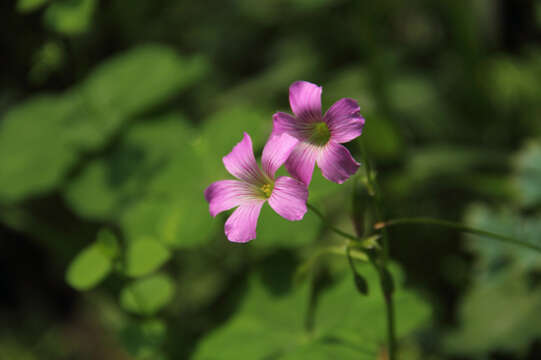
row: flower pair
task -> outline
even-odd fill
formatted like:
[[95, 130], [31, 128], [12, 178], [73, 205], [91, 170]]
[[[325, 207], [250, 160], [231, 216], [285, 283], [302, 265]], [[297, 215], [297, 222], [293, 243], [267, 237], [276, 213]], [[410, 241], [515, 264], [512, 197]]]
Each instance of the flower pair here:
[[[307, 210], [306, 203], [308, 196], [308, 190], [315, 164], [320, 168], [324, 177], [333, 182], [341, 184], [357, 171], [359, 164], [353, 158], [348, 150], [341, 144], [352, 140], [361, 135], [365, 120], [360, 116], [360, 108], [355, 100], [344, 98], [333, 104], [323, 117], [321, 111], [321, 87], [305, 81], [297, 81], [289, 87], [289, 100], [294, 116], [280, 111], [273, 115], [273, 130], [263, 150], [261, 170], [254, 157], [251, 137], [245, 132], [244, 137], [223, 160], [225, 167], [237, 180], [223, 180], [212, 183], [205, 191], [205, 198], [209, 204], [210, 215], [214, 216], [229, 209], [236, 208], [225, 224], [225, 234], [230, 241], [244, 243], [256, 238], [256, 225], [262, 206], [266, 201], [280, 216], [292, 221], [301, 220]], [[293, 177], [283, 176], [275, 178], [276, 172], [283, 164]]]

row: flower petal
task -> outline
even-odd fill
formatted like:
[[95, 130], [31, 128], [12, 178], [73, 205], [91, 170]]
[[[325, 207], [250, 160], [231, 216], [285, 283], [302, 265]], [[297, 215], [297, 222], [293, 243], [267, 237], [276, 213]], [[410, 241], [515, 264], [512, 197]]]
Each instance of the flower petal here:
[[204, 194], [206, 200], [209, 204], [209, 212], [214, 217], [219, 213], [253, 200], [257, 199], [258, 195], [254, 187], [245, 182], [237, 180], [223, 180], [212, 183], [206, 190]]
[[293, 150], [298, 141], [298, 140], [286, 133], [279, 135], [272, 134], [264, 147], [262, 155], [262, 166], [264, 171], [270, 178], [274, 178], [275, 173], [279, 167], [283, 165]]
[[257, 222], [263, 203], [264, 205], [265, 200], [253, 201], [240, 205], [231, 215], [227, 220], [224, 227], [227, 238], [232, 242], [245, 243], [256, 238], [256, 232]]
[[360, 165], [351, 155], [348, 149], [342, 145], [333, 142], [329, 142], [320, 155], [318, 159], [318, 165], [322, 172], [322, 175], [329, 180], [334, 182], [340, 184], [347, 180], [352, 175], [356, 172]]
[[299, 118], [309, 122], [314, 122], [321, 121], [321, 98], [322, 88], [314, 84], [304, 81], [297, 81], [292, 84], [289, 89], [289, 99], [291, 108], [294, 114]]
[[307, 140], [311, 137], [313, 133], [314, 125], [312, 122], [304, 121], [307, 119], [301, 118], [296, 118], [288, 113], [278, 112], [273, 115], [273, 128], [272, 135], [280, 135], [286, 133], [296, 138], [301, 141]]
[[292, 176], [301, 181], [308, 186], [310, 184], [314, 168], [315, 162], [322, 148], [306, 143], [298, 143], [291, 153], [285, 164], [287, 170]]
[[344, 143], [352, 140], [361, 135], [365, 121], [359, 112], [360, 108], [358, 104], [355, 100], [347, 98], [343, 98], [332, 105], [324, 116], [323, 121], [327, 123], [331, 133], [331, 139], [338, 143]]
[[289, 177], [283, 176], [276, 180], [273, 191], [268, 201], [270, 206], [281, 216], [290, 221], [301, 220], [307, 211], [306, 202], [308, 198], [308, 191], [306, 185], [298, 180]]
[[264, 183], [263, 176], [256, 162], [253, 151], [252, 141], [250, 137], [247, 133], [244, 133], [244, 138], [238, 143], [237, 143], [229, 154], [223, 157], [223, 163], [229, 173], [241, 180], [257, 185]]
[[284, 133], [284, 132], [294, 136], [293, 134], [296, 133], [297, 123], [298, 120], [293, 116], [289, 114], [282, 112], [278, 112], [273, 115], [273, 126], [272, 135], [280, 135]]

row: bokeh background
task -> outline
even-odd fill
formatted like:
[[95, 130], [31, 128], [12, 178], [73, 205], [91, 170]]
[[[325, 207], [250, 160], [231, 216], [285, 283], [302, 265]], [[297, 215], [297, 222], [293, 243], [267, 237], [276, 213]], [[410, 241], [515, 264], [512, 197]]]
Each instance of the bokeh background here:
[[[229, 244], [223, 234], [224, 215], [211, 219], [202, 192], [209, 183], [227, 177], [220, 160], [247, 131], [260, 151], [271, 128], [271, 116], [277, 110], [288, 111], [288, 85], [300, 79], [323, 85], [323, 109], [344, 96], [358, 99], [366, 122], [362, 141], [376, 169], [383, 196], [385, 218], [428, 215], [456, 221], [541, 244], [541, 2], [533, 0], [412, 0], [408, 1], [288, 0], [234, 0], [212, 1], [162, 0], [5, 0], [0, 3], [0, 360], [66, 359], [383, 359], [384, 327], [380, 293], [368, 266], [356, 264], [358, 271], [369, 280], [370, 296], [357, 294], [344, 256], [323, 256], [301, 281], [293, 275], [319, 245], [340, 244], [310, 212], [301, 223], [290, 223], [265, 208], [260, 219], [257, 239], [248, 245]], [[397, 295], [402, 359], [541, 359], [541, 256], [533, 252], [435, 227], [406, 226], [390, 230], [391, 253], [401, 280]], [[339, 227], [353, 232], [351, 196], [354, 186], [362, 186], [363, 169], [356, 178], [341, 186], [326, 182], [317, 170], [309, 198]], [[356, 220], [369, 224], [374, 214], [361, 208]], [[347, 145], [360, 160], [360, 140]]]

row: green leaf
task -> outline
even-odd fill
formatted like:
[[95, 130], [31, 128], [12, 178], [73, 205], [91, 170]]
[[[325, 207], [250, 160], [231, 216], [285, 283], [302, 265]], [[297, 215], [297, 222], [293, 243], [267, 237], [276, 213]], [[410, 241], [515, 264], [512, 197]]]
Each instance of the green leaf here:
[[77, 157], [67, 140], [63, 137], [65, 124], [76, 112], [77, 103], [72, 97], [40, 96], [24, 103], [8, 112], [0, 123], [0, 178], [0, 199], [4, 202], [11, 202], [49, 190], [63, 178], [67, 170], [75, 161]]
[[18, 0], [17, 3], [17, 11], [21, 13], [28, 13], [36, 10], [45, 5], [49, 0]]
[[173, 296], [174, 290], [174, 286], [173, 282], [168, 276], [161, 274], [151, 275], [151, 276], [139, 279], [126, 286], [120, 293], [120, 303], [123, 308], [128, 311], [140, 314], [151, 315], [155, 313], [169, 303]]
[[[330, 358], [375, 360], [380, 347], [384, 343], [386, 324], [384, 303], [379, 291], [373, 291], [367, 296], [359, 297], [349, 273], [320, 296], [315, 313], [315, 330], [308, 334], [304, 329], [304, 317], [308, 303], [309, 290], [307, 286], [298, 287], [288, 293], [275, 293], [266, 288], [258, 276], [252, 277], [247, 293], [235, 316], [227, 323], [213, 332], [201, 341], [194, 355], [194, 359], [211, 359], [220, 353], [220, 359], [265, 359], [271, 357], [275, 359], [325, 359]], [[395, 300], [398, 326], [397, 331], [399, 336], [403, 337], [425, 322], [428, 314], [428, 307], [414, 295], [400, 288], [395, 294]], [[379, 288], [377, 276], [370, 265], [363, 272], [370, 287], [375, 289]], [[397, 277], [399, 270], [393, 267], [393, 272]]]
[[399, 130], [396, 125], [385, 117], [377, 113], [373, 114], [361, 112], [365, 118], [369, 119], [365, 124], [363, 129], [362, 140], [366, 145], [366, 149], [371, 156], [386, 160], [394, 159], [401, 156], [404, 148], [404, 141]]
[[66, 59], [66, 50], [65, 46], [62, 42], [55, 40], [49, 40], [36, 50], [35, 51], [32, 57], [32, 65], [28, 75], [29, 80], [34, 84], [40, 85], [44, 83], [51, 74], [60, 70]]
[[[158, 46], [143, 46], [109, 60], [92, 72], [81, 85], [68, 91], [63, 96], [40, 96], [24, 102], [7, 112], [0, 124], [0, 200], [7, 202], [13, 202], [54, 189], [79, 158], [81, 152], [95, 150], [104, 146], [121, 125], [131, 118], [163, 102], [200, 77], [205, 66], [197, 59], [186, 60], [178, 56], [169, 48]], [[107, 198], [105, 204], [92, 203], [97, 207], [107, 206]], [[94, 173], [100, 173], [101, 169], [94, 169]], [[92, 198], [91, 194], [86, 194], [86, 198]]]
[[[172, 113], [149, 119], [135, 125], [125, 132], [118, 145], [111, 153], [90, 163], [74, 181], [68, 185], [65, 195], [71, 206], [81, 215], [93, 219], [103, 220], [113, 218], [135, 202], [147, 195], [150, 184], [156, 177], [167, 178], [171, 176], [170, 168], [175, 160], [186, 162], [186, 166], [197, 161], [189, 156], [195, 156], [188, 145], [194, 131], [187, 125], [187, 121], [179, 114]], [[192, 179], [181, 174], [172, 174], [183, 178], [179, 179], [169, 179], [173, 182]], [[178, 183], [168, 190], [176, 192]]]
[[141, 238], [129, 243], [125, 256], [126, 266], [126, 274], [130, 276], [137, 277], [148, 274], [158, 268], [169, 259], [170, 255], [169, 250], [156, 240], [149, 238]]
[[94, 11], [96, 7], [96, 0], [56, 0], [47, 8], [44, 14], [44, 22], [49, 28], [59, 33], [69, 36], [74, 36], [86, 32], [90, 28]]
[[279, 215], [266, 204], [265, 204], [262, 209], [258, 222], [257, 229], [257, 238], [258, 246], [273, 247], [298, 247], [309, 244], [314, 242], [320, 230], [320, 221], [313, 213], [307, 212], [302, 221], [289, 221], [283, 218]]
[[[534, 216], [522, 217], [508, 209], [494, 210], [482, 204], [474, 204], [468, 208], [465, 215], [466, 223], [473, 227], [504, 235], [510, 236], [540, 246], [541, 244], [541, 216]], [[479, 261], [479, 265], [485, 269], [489, 269], [503, 262], [510, 262], [518, 264], [525, 270], [536, 270], [541, 268], [541, 258], [538, 253], [529, 249], [514, 245], [496, 241], [475, 235], [466, 236], [472, 241], [468, 244], [469, 248], [481, 255]]]
[[99, 247], [103, 254], [112, 259], [116, 258], [119, 252], [119, 246], [118, 241], [116, 237], [110, 230], [106, 229], [101, 229], [98, 233], [96, 241], [96, 246]]
[[523, 148], [514, 158], [515, 174], [513, 178], [516, 190], [518, 194], [520, 204], [527, 207], [539, 205], [541, 204], [541, 141], [529, 141]]
[[[475, 277], [459, 308], [460, 327], [446, 336], [446, 346], [451, 353], [480, 356], [496, 350], [507, 351], [524, 351], [531, 342], [541, 335], [539, 327], [533, 320], [541, 310], [541, 288], [532, 281], [532, 275], [541, 270], [541, 260], [537, 252], [517, 246], [496, 241], [479, 236], [467, 235], [470, 240], [468, 247], [475, 252], [477, 260]], [[508, 209], [495, 210], [481, 204], [476, 204], [469, 207], [465, 216], [467, 224], [473, 227], [512, 237], [535, 244], [541, 244], [541, 216], [533, 214], [525, 216]]]
[[123, 343], [130, 354], [138, 358], [148, 358], [157, 359], [156, 355], [159, 351], [161, 346], [165, 340], [167, 333], [167, 328], [165, 323], [158, 319], [147, 319], [130, 323], [122, 330], [120, 337]]
[[[174, 96], [183, 89], [192, 84], [203, 76], [209, 68], [203, 58], [197, 56], [189, 58], [180, 57], [173, 49], [159, 45], [143, 45], [111, 59], [96, 69], [85, 81], [80, 90], [88, 107], [106, 114], [113, 119], [130, 117], [152, 109], [153, 107]], [[105, 121], [101, 126], [108, 126]]]
[[66, 274], [66, 281], [74, 288], [78, 290], [89, 290], [97, 285], [111, 272], [112, 266], [112, 260], [107, 254], [102, 251], [101, 247], [96, 244], [92, 244], [84, 249], [73, 259], [68, 268]]
[[155, 239], [168, 246], [183, 247], [201, 244], [204, 239], [213, 231], [213, 220], [208, 211], [208, 205], [204, 200], [203, 191], [211, 182], [205, 175], [205, 162], [192, 146], [194, 131], [183, 117], [173, 113], [147, 120], [134, 126], [126, 133], [112, 153], [91, 163], [67, 188], [65, 195], [71, 206], [81, 215], [93, 219], [113, 221], [120, 225], [128, 240], [135, 240], [143, 236]]
[[208, 179], [213, 181], [232, 176], [226, 172], [222, 162], [222, 157], [228, 154], [237, 143], [242, 140], [243, 132], [248, 133], [252, 139], [254, 151], [262, 148], [270, 133], [272, 125], [272, 119], [270, 113], [259, 109], [248, 106], [231, 106], [233, 107], [223, 109], [214, 114], [204, 121], [197, 138], [194, 142], [195, 151], [205, 159]]
[[460, 307], [459, 314], [461, 327], [447, 335], [445, 344], [449, 352], [479, 356], [496, 350], [505, 351], [518, 351], [525, 350], [533, 340], [541, 336], [541, 329], [537, 320], [541, 311], [541, 290], [539, 286], [532, 288], [522, 270], [516, 266], [490, 276], [479, 274], [476, 278]]

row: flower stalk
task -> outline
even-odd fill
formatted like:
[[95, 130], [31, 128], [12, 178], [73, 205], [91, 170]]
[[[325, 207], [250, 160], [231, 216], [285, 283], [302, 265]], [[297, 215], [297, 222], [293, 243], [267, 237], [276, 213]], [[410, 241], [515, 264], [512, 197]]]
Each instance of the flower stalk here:
[[374, 229], [377, 230], [399, 225], [415, 224], [426, 225], [432, 225], [450, 228], [463, 232], [482, 236], [499, 241], [508, 243], [528, 248], [541, 253], [541, 247], [535, 245], [531, 243], [511, 237], [498, 234], [483, 230], [478, 229], [454, 222], [438, 219], [426, 217], [415, 217], [413, 218], [402, 218], [394, 219], [383, 222], [379, 222], [374, 225]]
[[[369, 256], [371, 262], [375, 268], [380, 280], [380, 284], [385, 302], [387, 321], [387, 330], [388, 348], [389, 360], [395, 360], [396, 339], [395, 332], [395, 317], [392, 296], [393, 292], [393, 282], [391, 274], [387, 270], [384, 256], [381, 256], [382, 251], [378, 248], [374, 248]], [[307, 203], [307, 208], [317, 215], [328, 229], [345, 238], [348, 239], [349, 244], [358, 246], [362, 248], [366, 248], [366, 245], [374, 242], [374, 237], [361, 238], [345, 232], [332, 225], [322, 213], [322, 212], [309, 203]]]

